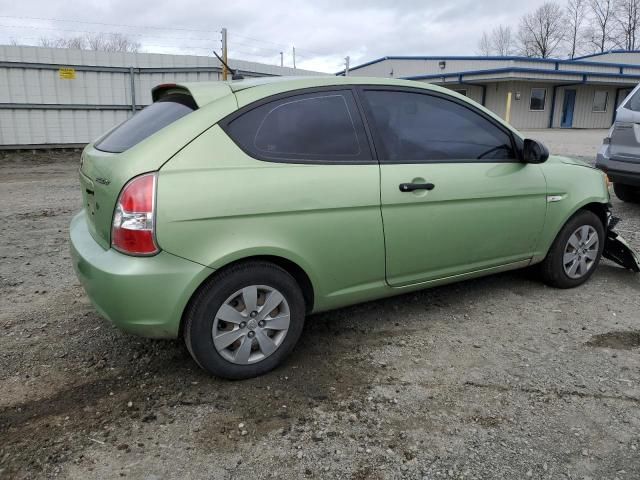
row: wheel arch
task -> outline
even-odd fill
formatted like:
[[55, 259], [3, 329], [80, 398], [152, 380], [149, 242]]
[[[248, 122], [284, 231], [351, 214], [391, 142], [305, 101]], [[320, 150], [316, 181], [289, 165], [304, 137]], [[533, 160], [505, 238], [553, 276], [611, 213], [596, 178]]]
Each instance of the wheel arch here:
[[581, 207], [568, 218], [571, 218], [576, 213], [581, 210], [587, 210], [592, 212], [598, 216], [602, 223], [603, 227], [606, 232], [608, 222], [608, 218], [610, 209], [610, 203], [592, 202], [586, 204]]
[[557, 222], [552, 235], [548, 236], [545, 243], [545, 247], [541, 252], [542, 254], [534, 258], [533, 263], [541, 262], [548, 254], [554, 242], [568, 221], [579, 212], [583, 210], [592, 211], [601, 221], [606, 232], [610, 207], [610, 203], [597, 199], [589, 199], [580, 204], [563, 216], [561, 220]]
[[261, 255], [252, 255], [232, 260], [218, 268], [200, 283], [191, 296], [184, 309], [180, 320], [179, 337], [183, 337], [183, 331], [185, 320], [185, 316], [193, 300], [203, 288], [205, 288], [217, 275], [238, 264], [252, 262], [266, 262], [274, 264], [288, 272], [295, 280], [300, 287], [305, 301], [305, 307], [306, 313], [312, 312], [315, 300], [315, 293], [314, 286], [310, 277], [305, 270], [297, 263], [292, 260], [282, 256], [267, 254]]

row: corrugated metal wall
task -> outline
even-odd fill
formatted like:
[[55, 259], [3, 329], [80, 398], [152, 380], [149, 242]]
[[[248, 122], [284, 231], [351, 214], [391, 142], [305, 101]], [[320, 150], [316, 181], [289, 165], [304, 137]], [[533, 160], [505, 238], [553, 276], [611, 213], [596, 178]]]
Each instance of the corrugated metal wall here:
[[[210, 57], [136, 53], [108, 52], [17, 46], [0, 46], [0, 148], [71, 144], [83, 144], [91, 141], [116, 124], [126, 119], [133, 111], [151, 103], [150, 91], [153, 86], [163, 83], [194, 81], [219, 80], [221, 76], [221, 67], [217, 59]], [[246, 77], [284, 75], [319, 75], [315, 72], [230, 59], [230, 67], [239, 69]], [[61, 79], [60, 69], [69, 67], [75, 70], [75, 79]]]

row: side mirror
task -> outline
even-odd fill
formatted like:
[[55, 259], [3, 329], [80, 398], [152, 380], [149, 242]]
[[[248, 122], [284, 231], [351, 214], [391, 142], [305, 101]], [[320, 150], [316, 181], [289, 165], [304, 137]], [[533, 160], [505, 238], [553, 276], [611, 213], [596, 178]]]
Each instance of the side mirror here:
[[539, 164], [545, 162], [549, 156], [549, 152], [546, 146], [539, 142], [535, 140], [531, 139], [524, 139], [523, 155], [524, 163], [528, 163]]

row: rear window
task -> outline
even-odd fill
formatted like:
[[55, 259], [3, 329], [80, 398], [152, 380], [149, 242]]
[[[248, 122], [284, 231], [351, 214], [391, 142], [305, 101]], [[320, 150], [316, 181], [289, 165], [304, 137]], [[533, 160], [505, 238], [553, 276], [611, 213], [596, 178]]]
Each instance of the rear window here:
[[272, 161], [348, 163], [370, 161], [371, 155], [360, 116], [351, 91], [321, 91], [313, 93], [294, 95], [257, 106], [234, 119], [227, 125], [226, 130], [230, 137], [249, 154], [255, 158]]
[[121, 124], [98, 142], [95, 146], [98, 150], [116, 153], [120, 153], [127, 150], [163, 128], [197, 109], [197, 105], [191, 96], [184, 94], [170, 94], [153, 103]]

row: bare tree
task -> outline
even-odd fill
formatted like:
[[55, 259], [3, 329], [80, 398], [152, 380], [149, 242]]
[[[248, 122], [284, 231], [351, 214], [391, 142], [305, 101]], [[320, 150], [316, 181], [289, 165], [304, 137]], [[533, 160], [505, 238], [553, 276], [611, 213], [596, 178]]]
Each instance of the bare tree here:
[[565, 12], [567, 25], [567, 35], [566, 39], [568, 46], [568, 50], [569, 58], [574, 58], [580, 50], [584, 41], [582, 27], [586, 17], [587, 11], [587, 7], [586, 0], [568, 0], [565, 8]]
[[97, 33], [93, 34], [87, 34], [83, 36], [71, 37], [63, 37], [55, 38], [41, 37], [38, 42], [40, 46], [56, 48], [70, 48], [99, 51], [120, 52], [138, 52], [141, 46], [139, 42], [133, 41], [124, 35], [117, 33], [112, 34]]
[[589, 5], [591, 13], [592, 23], [590, 30], [590, 41], [596, 52], [602, 53], [606, 51], [612, 43], [614, 22], [614, 0], [590, 0]]
[[64, 48], [66, 45], [66, 39], [59, 38], [40, 37], [38, 41], [38, 45], [43, 47], [58, 48]]
[[507, 26], [500, 25], [492, 30], [492, 42], [494, 50], [498, 55], [503, 56], [507, 56], [513, 54], [513, 37], [511, 27]]
[[87, 34], [85, 38], [87, 49], [92, 50], [116, 52], [138, 52], [141, 46], [139, 42], [135, 42], [124, 35], [119, 33], [106, 34], [100, 33], [94, 34]]
[[483, 32], [482, 36], [478, 43], [478, 54], [482, 56], [488, 56], [492, 55], [493, 49], [492, 50], [491, 40], [487, 32]]
[[492, 30], [490, 34], [484, 32], [478, 44], [478, 48], [480, 55], [485, 56], [495, 55], [506, 56], [513, 54], [514, 46], [512, 31], [510, 26], [500, 25]]
[[614, 41], [618, 46], [627, 50], [635, 50], [637, 43], [636, 38], [640, 24], [640, 0], [618, 0], [614, 12], [614, 16], [618, 29], [619, 35], [617, 35]]
[[557, 3], [551, 2], [546, 2], [533, 12], [522, 17], [519, 28], [518, 35], [518, 39], [521, 53], [526, 56], [535, 57], [548, 58], [558, 51], [561, 44], [565, 37], [565, 23], [563, 10]]

